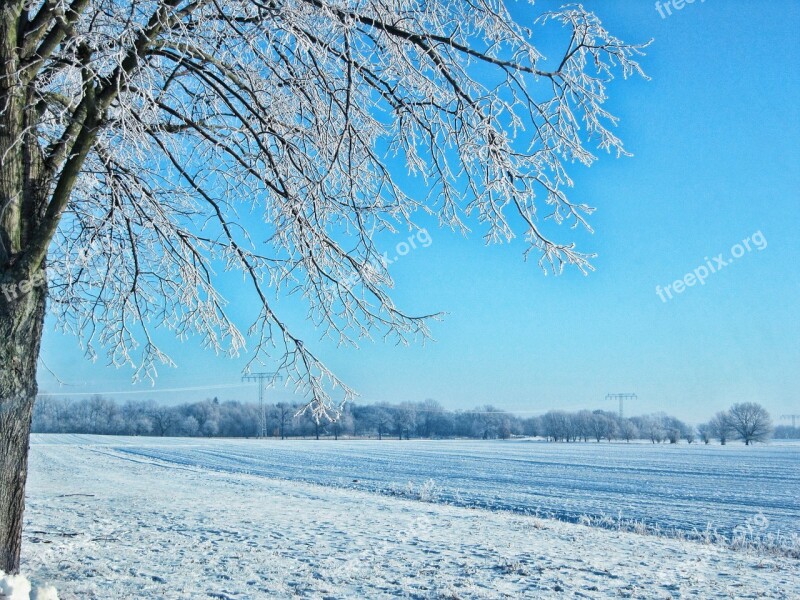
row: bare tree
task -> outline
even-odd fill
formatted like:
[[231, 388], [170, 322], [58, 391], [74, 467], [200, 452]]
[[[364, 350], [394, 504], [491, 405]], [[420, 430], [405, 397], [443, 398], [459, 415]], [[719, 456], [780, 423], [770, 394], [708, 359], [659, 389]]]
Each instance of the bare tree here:
[[590, 426], [592, 435], [598, 443], [606, 436], [611, 425], [610, 419], [606, 416], [602, 414], [593, 414]]
[[701, 441], [706, 445], [710, 443], [713, 434], [709, 423], [703, 423], [697, 426], [697, 430], [700, 436]]
[[[88, 355], [106, 352], [112, 364], [135, 366], [137, 378], [153, 379], [159, 366], [174, 364], [154, 338], [150, 323], [162, 323], [181, 337], [196, 330], [209, 348], [235, 355], [250, 339], [253, 360], [267, 361], [294, 382], [317, 419], [336, 415], [339, 400], [353, 395], [273, 310], [272, 295], [300, 291], [313, 321], [338, 342], [351, 343], [377, 330], [404, 343], [428, 335], [428, 318], [409, 315], [392, 303], [390, 275], [373, 240], [377, 232], [417, 228], [415, 214], [436, 211], [442, 224], [465, 230], [464, 215], [475, 215], [492, 242], [523, 234], [542, 266], [558, 271], [566, 264], [590, 270], [590, 256], [554, 239], [544, 223], [584, 223], [590, 207], [567, 198], [568, 164], [596, 160], [588, 142], [621, 155], [625, 150], [612, 130], [615, 119], [604, 107], [612, 74], [637, 74], [640, 49], [610, 35], [596, 16], [577, 5], [538, 18], [536, 33], [515, 23], [501, 0], [450, 1], [379, 0], [0, 0], [0, 416], [3, 453], [0, 459], [0, 570], [18, 570], [29, 429], [46, 298], [60, 328], [83, 336]], [[239, 270], [261, 304], [247, 337], [228, 315], [225, 297], [214, 287], [220, 270]], [[551, 25], [563, 38], [563, 52], [546, 63], [531, 39]], [[428, 193], [409, 195], [394, 179], [398, 169], [418, 175]], [[344, 393], [333, 401], [330, 390], [338, 386]]]
[[122, 409], [123, 417], [127, 425], [128, 433], [132, 435], [141, 435], [149, 433], [153, 429], [152, 421], [149, 415], [150, 407], [147, 403], [143, 402], [127, 401]]
[[696, 436], [697, 431], [696, 431], [695, 427], [691, 425], [687, 425], [682, 435], [689, 445], [695, 442]]
[[197, 436], [200, 430], [199, 425], [196, 418], [190, 415], [184, 418], [181, 424], [181, 429], [183, 434], [190, 437]]
[[734, 432], [730, 413], [726, 411], [720, 411], [709, 421], [708, 426], [710, 435], [718, 439], [721, 445], [725, 445]]
[[611, 442], [618, 431], [617, 420], [617, 415], [598, 410], [591, 414], [591, 418], [589, 425], [591, 434], [598, 443], [604, 438]]
[[346, 434], [348, 430], [352, 432], [354, 421], [352, 413], [345, 407], [344, 411], [339, 416], [339, 417], [330, 424], [330, 429], [334, 435], [334, 439], [338, 440], [340, 435]]
[[379, 440], [382, 440], [383, 435], [389, 431], [393, 424], [393, 419], [391, 414], [387, 407], [377, 406], [372, 415], [372, 418]]
[[734, 404], [728, 411], [730, 418], [730, 423], [738, 438], [744, 441], [747, 446], [754, 442], [763, 442], [769, 439], [772, 433], [772, 423], [769, 413], [761, 405], [751, 402]]
[[588, 410], [580, 410], [577, 414], [573, 415], [573, 419], [576, 430], [576, 435], [586, 443], [593, 432], [594, 414]]
[[299, 418], [301, 418], [305, 427], [307, 427], [309, 432], [313, 432], [313, 435], [316, 440], [320, 440], [320, 434], [325, 432], [325, 424], [318, 419], [314, 417], [313, 413], [309, 411], [310, 412], [298, 413]]
[[153, 429], [157, 435], [163, 437], [168, 433], [175, 423], [176, 419], [176, 414], [173, 408], [162, 405], [154, 405], [150, 411], [149, 415], [153, 424]]
[[660, 415], [651, 415], [645, 418], [645, 430], [649, 439], [653, 444], [662, 442], [665, 438], [666, 432], [662, 424], [662, 419]]
[[396, 407], [394, 419], [399, 441], [403, 439], [403, 435], [405, 434], [407, 440], [410, 439], [411, 432], [416, 426], [417, 413], [415, 408], [411, 403], [405, 402]]
[[563, 411], [548, 411], [542, 418], [542, 429], [545, 436], [557, 442], [563, 439], [569, 441], [570, 424], [571, 418], [569, 414]]
[[294, 412], [291, 406], [285, 402], [281, 402], [276, 405], [277, 420], [279, 425], [279, 432], [281, 440], [285, 440], [286, 427]]
[[497, 434], [500, 439], [505, 440], [509, 439], [512, 434], [511, 419], [506, 415], [499, 415], [497, 421]]
[[441, 419], [441, 415], [443, 410], [439, 402], [432, 399], [426, 399], [419, 405], [417, 413], [417, 429], [420, 436], [428, 438], [433, 436]]
[[619, 425], [619, 433], [621, 438], [628, 442], [635, 438], [640, 434], [635, 424], [629, 419], [623, 419]]

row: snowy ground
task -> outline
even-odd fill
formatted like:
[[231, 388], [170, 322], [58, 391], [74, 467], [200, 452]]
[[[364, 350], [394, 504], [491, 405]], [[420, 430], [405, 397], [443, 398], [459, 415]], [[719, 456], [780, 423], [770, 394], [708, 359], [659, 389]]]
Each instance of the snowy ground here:
[[[394, 596], [420, 598], [548, 598], [557, 597], [618, 598], [800, 598], [800, 561], [786, 557], [731, 550], [718, 546], [593, 528], [511, 512], [442, 504], [389, 496], [381, 489], [337, 487], [346, 483], [291, 481], [289, 473], [260, 473], [268, 458], [286, 466], [292, 463], [285, 451], [311, 460], [308, 471], [295, 464], [294, 478], [314, 479], [316, 473], [336, 473], [324, 465], [330, 442], [316, 442], [316, 454], [303, 454], [312, 443], [285, 444], [250, 441], [204, 441], [98, 438], [70, 436], [37, 436], [33, 437], [23, 569], [37, 584], [55, 583], [63, 599], [170, 598], [377, 598]], [[359, 467], [360, 462], [383, 457], [388, 447], [374, 442], [351, 442], [337, 450], [344, 472], [356, 468], [353, 486], [361, 484], [362, 472], [378, 479], [403, 478], [416, 450], [423, 446], [432, 475], [458, 472], [482, 486], [482, 472], [471, 464], [452, 467], [455, 458], [489, 452], [499, 479], [494, 491], [501, 498], [505, 487], [522, 498], [513, 481], [505, 480], [520, 444], [490, 451], [478, 442], [394, 445], [395, 460], [391, 465]], [[528, 446], [526, 452], [542, 463], [553, 462], [568, 480], [575, 457], [555, 461], [547, 445]], [[795, 486], [794, 500], [774, 513], [785, 528], [800, 519]], [[407, 478], [424, 499], [442, 500], [434, 488], [419, 488], [420, 474]], [[773, 497], [762, 488], [741, 513], [758, 514], [758, 502]], [[233, 469], [249, 448], [253, 455], [250, 469]], [[656, 487], [662, 479], [657, 471], [643, 479]], [[634, 463], [645, 447], [625, 451]], [[748, 526], [762, 527], [764, 522], [749, 517]], [[761, 468], [772, 469], [773, 456]], [[458, 484], [470, 493], [468, 480]], [[788, 453], [797, 461], [796, 448]]]
[[47, 443], [90, 444], [98, 452], [232, 473], [242, 473], [417, 498], [422, 487], [427, 500], [463, 506], [505, 510], [578, 522], [583, 518], [638, 521], [659, 529], [705, 532], [709, 527], [726, 536], [741, 528], [789, 538], [800, 533], [800, 443], [777, 443], [747, 447], [743, 445], [667, 445], [608, 443], [555, 444], [526, 441], [405, 441], [257, 440], [126, 438], [94, 436], [46, 436]]

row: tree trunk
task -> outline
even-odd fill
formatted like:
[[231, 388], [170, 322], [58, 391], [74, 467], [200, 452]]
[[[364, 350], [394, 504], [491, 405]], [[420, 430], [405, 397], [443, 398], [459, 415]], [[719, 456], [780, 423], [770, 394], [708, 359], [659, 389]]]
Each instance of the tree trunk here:
[[36, 392], [36, 368], [44, 316], [45, 294], [44, 278], [37, 282], [28, 275], [11, 275], [11, 267], [22, 246], [28, 226], [36, 222], [36, 205], [32, 196], [35, 186], [29, 184], [38, 174], [34, 153], [26, 146], [32, 141], [35, 148], [36, 136], [26, 132], [26, 91], [22, 88], [18, 72], [18, 23], [23, 3], [3, 3], [0, 13], [0, 569], [10, 574], [19, 571], [22, 519], [31, 415]]
[[43, 282], [29, 290], [30, 281], [17, 284], [4, 283], [0, 293], [0, 569], [8, 573], [15, 573], [19, 571], [25, 487], [28, 459], [29, 438], [33, 406], [37, 392], [36, 373], [44, 319], [46, 290]]

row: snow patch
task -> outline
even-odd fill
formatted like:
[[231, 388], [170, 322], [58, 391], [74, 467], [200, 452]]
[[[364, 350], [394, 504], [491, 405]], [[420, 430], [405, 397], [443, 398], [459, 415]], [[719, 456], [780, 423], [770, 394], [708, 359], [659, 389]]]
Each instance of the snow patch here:
[[46, 586], [38, 587], [32, 591], [32, 585], [24, 575], [8, 575], [0, 570], [0, 599], [5, 600], [58, 600], [57, 590], [52, 586]]
[[55, 587], [47, 585], [48, 586], [39, 587], [32, 592], [30, 596], [30, 600], [59, 600], [57, 591]]

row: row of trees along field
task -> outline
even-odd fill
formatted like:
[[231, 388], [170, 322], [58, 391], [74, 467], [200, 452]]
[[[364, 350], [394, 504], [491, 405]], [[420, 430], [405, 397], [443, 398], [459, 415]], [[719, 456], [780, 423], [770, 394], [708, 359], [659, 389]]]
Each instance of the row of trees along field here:
[[[655, 443], [684, 441], [709, 443], [713, 438], [723, 443], [739, 438], [747, 443], [767, 440], [771, 429], [769, 414], [761, 407], [750, 403], [734, 405], [729, 411], [719, 413], [708, 423], [695, 427], [663, 413], [627, 418], [603, 410], [571, 412], [552, 411], [540, 416], [524, 418], [490, 406], [461, 411], [445, 410], [437, 401], [427, 400], [419, 403], [361, 405], [348, 402], [341, 418], [335, 422], [317, 422], [309, 412], [299, 414], [302, 405], [285, 403], [267, 404], [267, 432], [270, 437], [290, 438], [295, 437], [339, 437], [449, 438], [505, 439], [517, 436], [540, 436], [552, 441], [578, 442], [645, 439]], [[33, 420], [33, 431], [47, 433], [87, 433], [121, 435], [256, 437], [259, 433], [260, 410], [257, 404], [215, 399], [169, 407], [152, 401], [128, 401], [121, 404], [100, 395], [77, 401], [43, 397], [37, 402]], [[781, 428], [781, 437], [800, 437], [800, 428]]]

